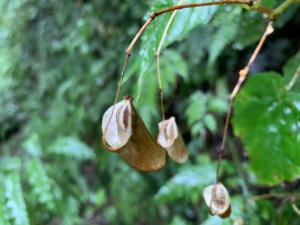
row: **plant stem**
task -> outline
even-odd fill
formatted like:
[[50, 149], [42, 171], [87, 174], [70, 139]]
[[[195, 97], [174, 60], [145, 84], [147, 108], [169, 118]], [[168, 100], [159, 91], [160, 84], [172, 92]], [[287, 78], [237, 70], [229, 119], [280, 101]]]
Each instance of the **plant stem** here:
[[284, 198], [288, 197], [290, 198], [292, 197], [297, 199], [300, 198], [300, 194], [292, 193], [266, 193], [268, 194], [257, 195], [250, 198], [249, 200], [257, 201], [260, 200], [274, 198]]
[[213, 2], [199, 3], [189, 4], [173, 6], [165, 9], [160, 10], [154, 13], [155, 16], [158, 16], [162, 14], [176, 10], [178, 10], [188, 8], [192, 8], [206, 6], [216, 5], [231, 4], [243, 4], [250, 5], [250, 7], [253, 3], [253, 1], [233, 0], [230, 0], [226, 1]]
[[[166, 26], [161, 38], [156, 54], [157, 58], [157, 77], [159, 89], [160, 96], [160, 100], [162, 117], [162, 121], [166, 120], [165, 119], [165, 114], [163, 98], [163, 91], [161, 78], [160, 67], [160, 60], [161, 50], [166, 37], [172, 23], [177, 13], [177, 10], [175, 10], [172, 14]], [[186, 0], [180, 0], [178, 3], [178, 5], [180, 5]]]
[[267, 36], [271, 34], [273, 31], [272, 22], [271, 20], [268, 24], [266, 29], [250, 59], [246, 66], [239, 72], [239, 77], [238, 81], [233, 90], [230, 96], [230, 99], [229, 106], [226, 118], [224, 130], [223, 132], [222, 143], [218, 153], [219, 154], [218, 159], [216, 175], [216, 182], [218, 182], [220, 177], [220, 166], [223, 155], [223, 153], [225, 149], [226, 140], [227, 140], [229, 124], [231, 116], [233, 103], [235, 97], [240, 89], [241, 86], [245, 80], [248, 74], [251, 65], [252, 65], [256, 58], [262, 48], [262, 47], [266, 40]]
[[300, 65], [299, 65], [296, 71], [291, 80], [287, 86], [286, 90], [287, 89], [289, 91], [292, 89], [295, 84], [297, 80], [300, 76]]
[[239, 73], [239, 79], [231, 94], [230, 98], [233, 99], [234, 99], [238, 92], [242, 84], [246, 78], [250, 69], [251, 66], [255, 60], [257, 56], [261, 50], [266, 40], [267, 36], [269, 36], [273, 31], [272, 22], [271, 20], [268, 24], [266, 29], [258, 44], [249, 60], [247, 64]]
[[124, 63], [120, 78], [120, 80], [119, 80], [117, 89], [113, 104], [112, 112], [111, 113], [109, 119], [105, 128], [103, 132], [102, 139], [103, 140], [105, 139], [108, 128], [112, 119], [112, 118], [115, 108], [116, 103], [117, 103], [120, 91], [123, 81], [124, 75], [125, 75], [125, 71], [127, 66], [130, 55], [128, 54], [126, 54], [125, 63]]
[[230, 101], [226, 118], [225, 125], [223, 133], [222, 142], [221, 146], [218, 152], [218, 157], [216, 173], [216, 183], [218, 183], [220, 179], [220, 171], [221, 163], [223, 156], [225, 148], [226, 142], [228, 136], [228, 132], [229, 124], [231, 116], [232, 110], [233, 99], [230, 99]]

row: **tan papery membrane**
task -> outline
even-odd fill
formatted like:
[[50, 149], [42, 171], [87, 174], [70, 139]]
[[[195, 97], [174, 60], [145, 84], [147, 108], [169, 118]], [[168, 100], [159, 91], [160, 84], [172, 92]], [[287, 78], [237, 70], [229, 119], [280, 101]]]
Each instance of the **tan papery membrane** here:
[[157, 141], [159, 145], [166, 149], [167, 152], [171, 159], [178, 163], [182, 163], [186, 161], [188, 158], [188, 152], [184, 142], [178, 130], [176, 122], [174, 117], [169, 118], [171, 119], [165, 120], [159, 123], [159, 132], [158, 136]]
[[105, 148], [110, 151], [116, 152], [121, 155], [126, 162], [138, 170], [145, 171], [156, 171], [163, 167], [166, 163], [166, 154], [164, 149], [158, 145], [158, 144], [152, 137], [141, 118], [136, 111], [132, 103], [132, 97], [125, 97], [123, 100], [115, 104], [115, 107], [111, 106], [104, 114], [102, 121], [102, 133], [103, 131], [102, 141]]
[[228, 192], [224, 185], [221, 183], [216, 183], [218, 184], [211, 185], [205, 188], [203, 192], [203, 195], [205, 202], [209, 208], [211, 214], [213, 215], [217, 215], [223, 218], [226, 218], [230, 216], [231, 212], [231, 208], [230, 197]]

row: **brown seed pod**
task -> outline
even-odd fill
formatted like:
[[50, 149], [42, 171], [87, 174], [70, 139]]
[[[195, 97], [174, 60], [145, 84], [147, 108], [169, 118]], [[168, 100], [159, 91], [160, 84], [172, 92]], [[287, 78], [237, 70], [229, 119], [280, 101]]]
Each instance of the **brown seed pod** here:
[[156, 171], [163, 167], [166, 163], [166, 155], [165, 150], [156, 143], [147, 129], [145, 125], [132, 104], [132, 97], [125, 97], [123, 100], [115, 104], [115, 107], [111, 106], [104, 114], [102, 121], [102, 130], [103, 134], [102, 139], [102, 143], [107, 150], [115, 152], [121, 155], [126, 162], [138, 170], [145, 171]]
[[178, 130], [176, 122], [174, 117], [169, 118], [171, 119], [165, 120], [159, 123], [159, 132], [158, 136], [157, 141], [160, 145], [161, 146], [166, 149], [167, 152], [171, 159], [178, 163], [184, 163], [188, 158], [188, 152], [184, 142]]
[[213, 215], [217, 215], [221, 217], [222, 218], [226, 218], [230, 216], [231, 212], [231, 210], [230, 197], [228, 192], [224, 185], [220, 183], [216, 183], [218, 184], [211, 185], [205, 188], [203, 192], [203, 195], [205, 202], [209, 208], [210, 213]]

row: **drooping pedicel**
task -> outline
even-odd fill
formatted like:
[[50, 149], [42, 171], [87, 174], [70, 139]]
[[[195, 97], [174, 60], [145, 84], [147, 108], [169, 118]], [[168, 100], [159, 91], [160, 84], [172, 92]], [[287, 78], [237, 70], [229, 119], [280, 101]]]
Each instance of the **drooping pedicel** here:
[[103, 131], [102, 141], [104, 146], [107, 150], [115, 152], [121, 155], [126, 162], [138, 170], [145, 171], [154, 171], [158, 170], [164, 166], [166, 162], [166, 154], [164, 149], [158, 145], [149, 132], [141, 118], [136, 111], [132, 103], [132, 97], [125, 97], [123, 100], [110, 107], [104, 114], [102, 121], [102, 133]]
[[178, 163], [182, 163], [186, 161], [188, 158], [188, 152], [183, 140], [178, 130], [176, 122], [174, 117], [169, 118], [171, 119], [165, 120], [159, 123], [159, 132], [158, 136], [157, 141], [160, 145], [161, 146], [166, 149], [167, 152], [171, 159]]
[[209, 208], [210, 213], [213, 215], [217, 215], [223, 218], [226, 218], [230, 216], [231, 212], [230, 196], [227, 190], [223, 184], [221, 183], [216, 183], [218, 184], [211, 185], [205, 188], [203, 192], [203, 196], [206, 204]]

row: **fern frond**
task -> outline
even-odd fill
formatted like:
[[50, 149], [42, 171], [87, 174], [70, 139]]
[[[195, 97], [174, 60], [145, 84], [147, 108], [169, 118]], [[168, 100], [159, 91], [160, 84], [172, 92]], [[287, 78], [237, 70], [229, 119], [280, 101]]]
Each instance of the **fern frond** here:
[[50, 153], [52, 153], [65, 156], [74, 158], [80, 160], [86, 160], [93, 159], [95, 156], [93, 149], [92, 149], [84, 143], [79, 140], [79, 139], [72, 137], [63, 137], [58, 139], [57, 139], [48, 149]]
[[51, 191], [51, 180], [49, 179], [43, 166], [39, 159], [32, 159], [28, 164], [27, 168], [28, 180], [31, 186], [32, 193], [34, 197], [35, 197], [40, 204], [44, 205], [50, 210], [54, 209], [55, 204], [54, 201], [53, 193]]
[[[200, 160], [198, 164], [191, 166], [187, 166], [180, 171], [168, 181], [165, 185], [161, 187], [157, 194], [155, 196], [155, 200], [159, 202], [171, 202], [177, 200], [192, 200], [193, 202], [197, 201], [202, 192], [203, 188], [208, 185], [215, 181], [215, 167], [209, 159], [208, 157], [203, 155]], [[205, 179], [203, 179], [203, 174], [205, 174]]]
[[25, 202], [24, 200], [23, 193], [21, 185], [20, 177], [19, 173], [15, 172], [14, 172], [4, 178], [4, 186], [5, 192], [4, 190], [6, 201], [6, 207], [8, 210], [8, 215], [13, 222], [14, 225], [28, 225], [30, 224]]

